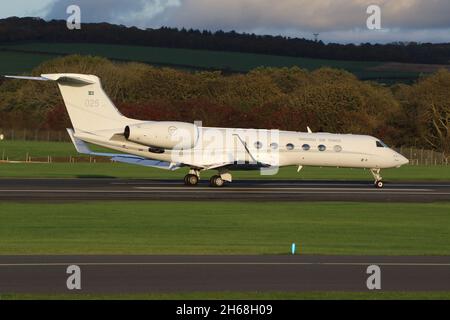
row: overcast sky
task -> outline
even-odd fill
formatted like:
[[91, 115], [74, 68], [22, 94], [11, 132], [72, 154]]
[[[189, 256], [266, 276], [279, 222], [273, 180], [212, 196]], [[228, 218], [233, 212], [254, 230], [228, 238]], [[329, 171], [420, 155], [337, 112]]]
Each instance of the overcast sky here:
[[[82, 12], [82, 22], [108, 22], [131, 26], [156, 28], [166, 26], [214, 30], [235, 30], [243, 32], [253, 32], [259, 34], [279, 34], [296, 37], [312, 38], [313, 33], [320, 33], [320, 38], [325, 41], [346, 43], [407, 41], [430, 42], [450, 42], [450, 0], [241, 0], [66, 0], [16, 0], [0, 2], [0, 17], [17, 16], [40, 16], [47, 19], [66, 19], [66, 7], [71, 4], [80, 5]], [[378, 4], [382, 10], [382, 30], [371, 31], [366, 28], [367, 7], [372, 4]]]

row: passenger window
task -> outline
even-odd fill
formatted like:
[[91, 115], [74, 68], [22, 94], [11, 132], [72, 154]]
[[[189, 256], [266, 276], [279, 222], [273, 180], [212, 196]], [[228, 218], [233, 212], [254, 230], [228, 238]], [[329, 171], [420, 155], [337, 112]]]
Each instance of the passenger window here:
[[324, 145], [319, 145], [318, 147], [319, 151], [323, 152], [324, 151], [326, 150], [326, 146]]
[[337, 152], [341, 152], [342, 151], [342, 147], [340, 145], [336, 145], [335, 147], [334, 145], [334, 151]]
[[276, 143], [271, 143], [270, 147], [272, 147], [270, 148], [274, 150], [278, 149], [278, 144]]
[[294, 150], [295, 146], [291, 143], [290, 143], [286, 145], [287, 150]]
[[310, 145], [308, 144], [304, 144], [302, 147], [303, 150], [305, 151], [309, 151], [310, 149]]
[[262, 144], [261, 142], [257, 141], [254, 145], [256, 149], [261, 149], [263, 145]]

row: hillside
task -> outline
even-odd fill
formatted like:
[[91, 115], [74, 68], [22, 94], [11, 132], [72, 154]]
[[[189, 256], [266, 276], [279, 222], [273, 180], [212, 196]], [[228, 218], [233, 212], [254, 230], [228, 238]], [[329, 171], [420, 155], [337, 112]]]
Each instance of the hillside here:
[[45, 21], [39, 18], [12, 18], [0, 19], [0, 74], [15, 73], [28, 73], [42, 62], [58, 57], [76, 54], [98, 56], [121, 62], [141, 62], [152, 66], [167, 67], [193, 71], [220, 71], [224, 74], [245, 73], [259, 67], [297, 67], [312, 71], [323, 67], [327, 67], [345, 70], [354, 74], [361, 80], [371, 80], [390, 85], [398, 82], [410, 84], [425, 74], [432, 73], [441, 68], [450, 69], [450, 43], [435, 44], [427, 43], [407, 43], [399, 42], [388, 44], [349, 44], [325, 43], [308, 39], [278, 36], [249, 34], [230, 31], [189, 30], [163, 27], [158, 29], [142, 29], [106, 23], [84, 23], [81, 30], [69, 31], [64, 20]]
[[278, 36], [249, 34], [232, 31], [227, 32], [221, 31], [212, 32], [207, 30], [189, 30], [163, 27], [159, 29], [142, 29], [104, 23], [84, 23], [81, 30], [69, 31], [64, 20], [57, 20], [47, 21], [37, 18], [21, 18], [13, 17], [0, 20], [0, 43], [36, 42], [43, 43], [78, 43], [109, 44], [156, 47], [249, 53], [331, 60], [400, 62], [405, 63], [440, 64], [450, 64], [450, 43], [441, 44], [401, 42], [386, 44], [374, 44], [366, 43], [357, 45], [351, 44], [325, 43], [308, 39]]

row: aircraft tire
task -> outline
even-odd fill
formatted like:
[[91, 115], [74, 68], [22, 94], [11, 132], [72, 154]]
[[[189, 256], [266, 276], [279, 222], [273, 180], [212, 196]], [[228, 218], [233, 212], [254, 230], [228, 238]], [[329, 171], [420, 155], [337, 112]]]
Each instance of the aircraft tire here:
[[196, 175], [190, 174], [189, 174], [185, 176], [184, 181], [185, 185], [190, 186], [194, 186], [198, 184], [199, 180], [199, 179]]
[[210, 186], [213, 187], [223, 187], [225, 183], [225, 181], [218, 175], [211, 177], [210, 182]]

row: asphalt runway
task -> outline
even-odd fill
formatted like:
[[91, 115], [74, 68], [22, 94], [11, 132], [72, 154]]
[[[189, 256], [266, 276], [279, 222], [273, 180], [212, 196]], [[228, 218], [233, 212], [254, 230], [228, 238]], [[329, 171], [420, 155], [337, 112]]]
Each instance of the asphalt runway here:
[[187, 187], [179, 180], [132, 180], [110, 179], [0, 179], [0, 201], [10, 200], [15, 201], [67, 201], [90, 200], [233, 200], [256, 201], [350, 201], [395, 202], [421, 202], [450, 201], [450, 182], [420, 182], [386, 183], [385, 189], [376, 189], [370, 181], [298, 181], [278, 180], [239, 180], [227, 185], [223, 188], [210, 188], [207, 181], [202, 181], [197, 187]]
[[66, 293], [75, 292], [67, 289], [68, 267], [74, 264], [80, 268], [80, 280], [81, 290], [74, 290], [80, 293], [160, 293], [183, 292], [290, 292], [317, 291], [367, 291], [368, 267], [374, 264], [380, 268], [381, 291], [450, 291], [450, 257], [405, 257], [319, 256], [284, 256], [0, 256], [0, 293]]

